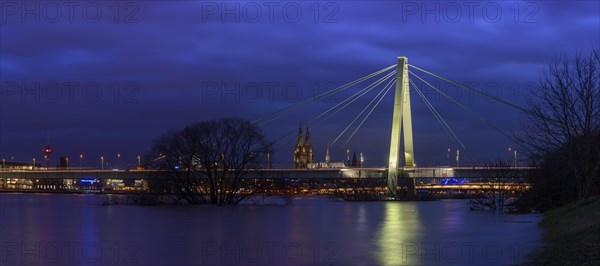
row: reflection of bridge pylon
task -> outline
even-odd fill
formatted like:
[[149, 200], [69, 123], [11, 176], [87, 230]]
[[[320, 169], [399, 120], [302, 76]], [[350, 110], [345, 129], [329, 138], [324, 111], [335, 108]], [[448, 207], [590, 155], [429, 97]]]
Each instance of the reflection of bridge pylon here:
[[[402, 141], [404, 144], [404, 159], [405, 167], [410, 168], [415, 168], [414, 156], [411, 111], [409, 87], [408, 68], [408, 59], [405, 57], [398, 57], [398, 67], [394, 103], [390, 149], [388, 171], [388, 180], [387, 182], [389, 191], [394, 197], [396, 194], [396, 190], [398, 182], [398, 165], [400, 161], [400, 152], [401, 134], [403, 137]], [[409, 186], [413, 188], [414, 186]]]

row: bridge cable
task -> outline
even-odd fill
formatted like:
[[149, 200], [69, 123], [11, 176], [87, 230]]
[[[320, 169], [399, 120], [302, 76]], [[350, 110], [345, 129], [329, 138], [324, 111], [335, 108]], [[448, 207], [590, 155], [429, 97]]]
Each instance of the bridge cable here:
[[447, 130], [456, 141], [460, 144], [463, 149], [468, 150], [467, 148], [441, 115], [435, 108], [420, 89], [419, 89], [413, 81], [409, 77], [409, 81], [415, 89], [415, 90], [420, 97], [442, 127]]
[[417, 86], [413, 81], [413, 80], [409, 78], [409, 81], [413, 86], [417, 92], [421, 97], [432, 113], [435, 111], [434, 116], [446, 131], [447, 132], [449, 132], [452, 136], [460, 145], [464, 150], [464, 155], [469, 159], [473, 160], [474, 158], [469, 150], [460, 139], [441, 115], [435, 108], [431, 102], [427, 99], [425, 95]]
[[271, 113], [255, 119], [252, 123], [259, 123], [259, 125], [263, 125], [272, 121], [282, 116], [281, 114], [287, 111], [299, 108], [311, 103], [318, 101], [318, 100], [329, 96], [334, 95], [339, 92], [347, 89], [351, 87], [364, 81], [374, 77], [391, 69], [397, 65], [393, 65], [377, 71], [345, 84], [337, 87], [328, 91], [324, 92], [313, 97], [292, 105]]
[[[350, 96], [341, 102], [332, 107], [309, 120], [309, 123], [330, 112], [335, 108], [339, 107], [336, 111], [330, 114], [324, 118], [312, 127], [312, 129], [316, 128], [332, 116], [339, 112], [365, 94], [372, 90], [380, 84], [386, 81], [396, 73], [396, 69], [387, 74], [383, 77], [367, 86], [356, 93]], [[271, 143], [272, 145], [278, 142], [292, 134], [297, 130], [293, 129]], [[353, 100], [341, 107], [338, 106], [348, 101], [353, 98]], [[293, 140], [290, 140], [286, 145]]]
[[382, 83], [391, 78], [395, 75], [397, 71], [395, 70], [387, 74], [383, 77], [376, 81], [372, 83], [368, 86], [354, 94], [332, 107], [315, 117], [308, 122], [310, 122], [326, 114], [336, 108], [340, 105], [346, 103], [344, 106], [340, 107], [334, 112], [322, 120], [327, 120], [328, 118], [342, 110], [346, 107], [378, 86]]
[[413, 65], [408, 64], [411, 66], [411, 67], [425, 73], [437, 78], [448, 82], [456, 85], [462, 88], [469, 90], [478, 94], [486, 98], [498, 101], [499, 102], [514, 108], [523, 112], [527, 114], [530, 114], [530, 112], [524, 108], [515, 104], [505, 101], [499, 98], [477, 90], [457, 82], [444, 77], [440, 76], [428, 71]]
[[[344, 90], [362, 82], [380, 74], [388, 70], [393, 66], [388, 67], [372, 73], [350, 82], [330, 90], [314, 96], [314, 97], [305, 100], [271, 113], [259, 118], [254, 120], [253, 123], [266, 119], [271, 116], [284, 112], [288, 110], [294, 109], [299, 106], [301, 107], [313, 102], [317, 101], [322, 98], [332, 95], [336, 93]], [[272, 121], [278, 117], [270, 120], [262, 123], [262, 124]]]
[[507, 134], [502, 130], [489, 122], [479, 115], [460, 103], [456, 100], [445, 93], [441, 91], [419, 76], [411, 71], [409, 71], [409, 74], [411, 74], [420, 80], [434, 90], [453, 102], [467, 112], [471, 113], [474, 116], [483, 123], [484, 123], [499, 132], [510, 140], [513, 138]]
[[[384, 87], [385, 92], [384, 93], [379, 99], [376, 104], [372, 107], [368, 114], [365, 116], [361, 122], [355, 129], [347, 140], [345, 141], [344, 146], [345, 146], [360, 128], [364, 123], [366, 120], [376, 108], [379, 104], [385, 97], [389, 91], [393, 88], [395, 83], [390, 83], [392, 84], [388, 86], [387, 89]], [[392, 82], [394, 81], [393, 79]]]
[[377, 95], [364, 107], [361, 111], [344, 129], [330, 144], [333, 146], [337, 141], [362, 115], [381, 95], [381, 94], [385, 92], [386, 88], [392, 83], [394, 82], [394, 79], [391, 79]]
[[[430, 111], [434, 116], [438, 122], [438, 124], [439, 122], [446, 131], [447, 129], [443, 124], [443, 123], [438, 116], [439, 114], [433, 111], [432, 110], [432, 109], [423, 98], [420, 94], [419, 95], [423, 100], [426, 104], [426, 105]], [[409, 77], [409, 81], [417, 91], [419, 94], [420, 92], [420, 91], [414, 82]]]
[[[336, 110], [325, 117], [312, 126], [312, 129], [317, 128], [331, 117], [341, 111], [364, 95], [372, 90], [378, 86], [382, 83], [391, 78], [396, 74], [396, 71], [392, 71], [373, 83], [347, 98], [342, 101], [334, 106], [325, 111], [309, 120], [309, 125], [313, 121], [337, 108]], [[286, 137], [293, 133], [296, 130], [294, 129], [283, 137]], [[339, 106], [345, 103], [347, 103], [340, 107]]]

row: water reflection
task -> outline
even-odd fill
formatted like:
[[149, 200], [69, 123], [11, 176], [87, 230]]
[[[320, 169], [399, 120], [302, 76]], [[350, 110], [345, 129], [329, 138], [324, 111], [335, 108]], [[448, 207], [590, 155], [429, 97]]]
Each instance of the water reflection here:
[[450, 232], [454, 231], [459, 230], [461, 226], [465, 224], [464, 220], [466, 216], [462, 214], [464, 214], [465, 206], [463, 205], [455, 204], [451, 201], [441, 201], [442, 208], [441, 211], [441, 227]]
[[401, 264], [415, 265], [419, 263], [415, 256], [411, 256], [415, 251], [421, 234], [423, 229], [418, 210], [415, 208], [414, 203], [402, 202], [388, 202], [385, 206], [385, 214], [382, 222], [379, 227], [380, 229], [377, 233], [377, 248], [374, 252], [379, 265], [403, 265]]
[[364, 204], [361, 204], [358, 208], [357, 216], [355, 222], [356, 220], [356, 225], [355, 232], [358, 234], [363, 234], [367, 232], [369, 220], [368, 221], [367, 208]]
[[[95, 206], [104, 198], [93, 195], [68, 195], [0, 194], [0, 250], [3, 260], [1, 265], [20, 265], [30, 263], [42, 265], [119, 265], [123, 264], [150, 265], [280, 265], [285, 264], [308, 265], [417, 265], [430, 264], [445, 265], [518, 264], [532, 245], [526, 246], [539, 237], [535, 216], [514, 216], [484, 212], [470, 212], [463, 201], [407, 202], [353, 202], [333, 201], [320, 197], [296, 197], [292, 204], [283, 206], [239, 206], [228, 208], [209, 206], [163, 206], [151, 207], [129, 206]], [[100, 258], [96, 262], [95, 246], [103, 249]]]
[[[102, 256], [103, 251], [105, 254], [107, 251], [103, 249], [100, 244], [100, 240], [98, 236], [98, 218], [96, 217], [97, 207], [95, 206], [89, 206], [86, 208], [82, 208], [80, 211], [80, 217], [74, 217], [80, 221], [79, 226], [80, 227], [79, 234], [79, 241], [75, 243], [81, 246], [81, 251], [83, 262], [89, 264], [93, 264], [98, 262]], [[104, 249], [108, 248], [105, 245]]]

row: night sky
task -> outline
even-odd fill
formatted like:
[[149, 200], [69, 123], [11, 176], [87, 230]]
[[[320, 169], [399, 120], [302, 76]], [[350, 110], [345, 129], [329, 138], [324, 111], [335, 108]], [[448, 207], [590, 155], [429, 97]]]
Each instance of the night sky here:
[[[34, 157], [41, 161], [41, 149], [49, 142], [54, 149], [53, 163], [61, 156], [70, 156], [79, 165], [79, 153], [84, 155], [83, 166], [99, 166], [101, 154], [110, 162], [120, 153], [123, 166], [135, 165], [136, 157], [150, 149], [154, 139], [164, 132], [203, 120], [237, 116], [251, 120], [314, 96], [316, 92], [335, 87], [396, 63], [398, 56], [407, 56], [410, 63], [519, 105], [525, 105], [525, 97], [540, 78], [542, 72], [557, 54], [591, 50], [600, 44], [600, 4], [596, 1], [476, 1], [464, 2], [426, 1], [277, 1], [271, 2], [217, 1], [101, 1], [41, 2], [1, 1], [0, 9], [0, 156], [8, 161], [31, 162]], [[465, 144], [469, 151], [461, 150], [461, 162], [484, 162], [499, 158], [509, 158], [508, 148], [515, 145], [505, 136], [426, 87], [419, 86]], [[393, 93], [390, 92], [355, 136], [344, 146], [345, 138], [331, 147], [333, 161], [344, 160], [346, 149], [364, 153], [367, 166], [385, 165], [389, 147]], [[412, 105], [416, 163], [420, 166], [447, 163], [447, 148], [455, 150], [459, 145], [438, 123], [417, 95], [412, 94]], [[517, 133], [524, 116], [511, 107], [476, 96], [455, 86], [427, 77], [428, 80], [508, 134]], [[261, 127], [268, 139], [275, 140], [281, 137], [361, 88], [356, 88], [295, 111]], [[376, 94], [370, 93], [310, 132], [317, 160], [324, 160], [325, 148]], [[274, 166], [290, 166], [296, 132], [275, 144]]]

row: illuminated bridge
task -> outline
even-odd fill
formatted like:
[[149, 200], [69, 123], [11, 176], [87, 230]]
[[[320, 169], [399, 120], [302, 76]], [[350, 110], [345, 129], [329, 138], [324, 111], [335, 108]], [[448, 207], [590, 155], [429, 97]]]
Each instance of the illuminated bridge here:
[[[493, 167], [459, 167], [459, 154], [457, 153], [456, 167], [416, 168], [413, 141], [410, 90], [412, 86], [436, 119], [464, 150], [469, 151], [462, 142], [409, 76], [421, 82], [498, 131], [499, 129], [419, 76], [423, 73], [495, 101], [526, 112], [520, 107], [435, 74], [413, 65], [409, 65], [407, 57], [398, 57], [397, 63], [306, 100], [259, 118], [253, 122], [260, 126], [280, 118], [288, 111], [303, 107], [371, 79], [375, 81], [310, 120], [314, 128], [370, 91], [381, 85], [384, 86], [369, 103], [331, 143], [333, 145], [355, 124], [356, 128], [350, 135], [346, 143], [350, 140], [388, 92], [395, 88], [388, 167], [381, 168], [291, 169], [269, 169], [251, 170], [246, 178], [270, 180], [274, 182], [300, 182], [304, 184], [328, 184], [351, 183], [366, 187], [370, 184], [379, 187], [383, 184], [391, 196], [395, 196], [399, 189], [415, 194], [417, 189], [477, 189], [484, 186], [495, 185], [521, 186], [526, 185], [525, 178], [532, 168], [528, 167], [517, 167], [516, 154], [513, 166]], [[166, 176], [164, 171], [107, 171], [84, 169], [72, 169], [68, 170], [24, 171], [0, 171], [0, 190], [25, 190], [30, 189], [74, 191], [90, 191], [147, 190], [149, 180]]]
[[[35, 171], [29, 170], [7, 171], [0, 171], [0, 191], [45, 191], [52, 192], [56, 191], [73, 192], [117, 192], [148, 191], [148, 181], [153, 179], [164, 178], [169, 174], [165, 171], [147, 170], [105, 170], [83, 169], [72, 169], [68, 170], [43, 170]], [[438, 189], [453, 190], [480, 189], [491, 184], [499, 184], [520, 186], [529, 185], [525, 183], [527, 175], [534, 168], [526, 167], [438, 167], [434, 168], [412, 168], [402, 172], [415, 181], [417, 189]], [[270, 180], [277, 182], [297, 182], [322, 184], [355, 181], [379, 181], [384, 183], [388, 175], [387, 168], [345, 168], [341, 169], [260, 169], [248, 171], [247, 179]]]
[[[477, 114], [424, 79], [419, 75], [423, 74], [451, 84], [474, 93], [485, 98], [493, 100], [523, 112], [528, 112], [521, 107], [454, 81], [413, 65], [408, 65], [408, 57], [398, 57], [397, 63], [316, 96], [311, 99], [292, 105], [252, 121], [260, 126], [282, 117], [285, 112], [303, 107], [324, 98], [331, 96], [370, 79], [375, 79], [375, 81], [310, 120], [309, 124], [315, 121], [317, 126], [375, 88], [382, 86], [380, 91], [333, 141], [332, 145], [336, 143], [348, 130], [352, 126], [356, 125], [345, 144], [350, 140], [390, 90], [395, 87], [390, 144], [388, 162], [388, 167], [380, 169], [345, 169], [333, 171], [323, 170], [308, 171], [304, 172], [292, 170], [261, 171], [260, 174], [278, 176], [319, 176], [364, 178], [379, 177], [386, 177], [389, 195], [395, 196], [399, 189], [407, 190], [409, 194], [414, 194], [419, 185], [427, 184], [437, 184], [427, 180], [448, 179], [455, 183], [460, 183], [475, 178], [492, 178], [514, 176], [520, 176], [531, 168], [517, 167], [516, 150], [514, 152], [514, 167], [501, 167], [496, 169], [471, 167], [439, 168], [417, 168], [415, 162], [412, 124], [410, 88], [412, 87], [416, 93], [423, 101], [439, 123], [464, 150], [468, 150], [452, 129], [419, 88], [415, 82], [420, 82], [455, 104], [489, 126], [507, 136], [507, 134], [487, 121]], [[459, 164], [459, 155], [457, 150], [457, 167]], [[400, 147], [401, 142], [404, 147]]]

